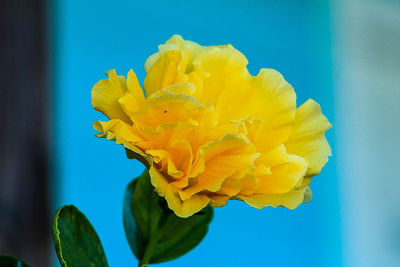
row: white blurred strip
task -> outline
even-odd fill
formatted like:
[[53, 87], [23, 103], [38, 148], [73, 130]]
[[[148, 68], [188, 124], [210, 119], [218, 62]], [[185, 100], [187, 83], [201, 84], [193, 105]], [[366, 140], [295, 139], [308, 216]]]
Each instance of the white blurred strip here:
[[343, 253], [345, 266], [351, 267], [356, 266], [367, 267], [371, 266], [400, 267], [400, 3], [396, 1], [343, 1], [335, 2], [333, 13], [333, 23], [336, 99], [337, 154], [338, 174], [340, 182], [343, 229]]

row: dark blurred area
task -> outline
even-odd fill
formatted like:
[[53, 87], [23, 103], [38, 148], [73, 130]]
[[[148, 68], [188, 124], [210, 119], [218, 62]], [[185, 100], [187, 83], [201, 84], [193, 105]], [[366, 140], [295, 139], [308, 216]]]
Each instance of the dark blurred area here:
[[48, 183], [49, 177], [48, 169], [49, 133], [49, 107], [48, 72], [47, 43], [47, 1], [41, 0], [1, 0], [0, 5], [0, 117], [3, 126], [0, 132], [0, 254], [6, 254], [18, 257], [33, 266], [49, 266], [49, 241], [50, 225]]

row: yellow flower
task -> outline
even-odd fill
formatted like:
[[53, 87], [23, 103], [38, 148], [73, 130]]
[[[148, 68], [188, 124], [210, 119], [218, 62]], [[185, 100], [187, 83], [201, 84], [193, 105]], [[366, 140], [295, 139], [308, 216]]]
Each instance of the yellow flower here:
[[189, 217], [208, 205], [224, 206], [230, 198], [241, 200], [256, 208], [284, 206], [293, 209], [302, 203], [312, 177], [320, 172], [332, 152], [323, 133], [332, 126], [321, 113], [320, 106], [311, 99], [297, 108], [295, 91], [276, 70], [262, 69], [257, 76], [251, 76], [246, 68], [247, 58], [230, 45], [204, 47], [175, 35], [164, 44], [159, 46], [159, 52], [149, 57], [145, 64], [147, 75], [143, 83], [145, 96], [133, 70], [129, 71], [127, 77], [117, 75], [114, 69], [108, 72], [108, 79], [101, 80], [92, 88], [92, 105], [111, 120], [94, 122], [94, 128], [100, 132], [97, 136], [113, 140], [144, 161], [149, 167], [151, 181], [157, 193], [166, 199], [169, 207], [180, 217]]

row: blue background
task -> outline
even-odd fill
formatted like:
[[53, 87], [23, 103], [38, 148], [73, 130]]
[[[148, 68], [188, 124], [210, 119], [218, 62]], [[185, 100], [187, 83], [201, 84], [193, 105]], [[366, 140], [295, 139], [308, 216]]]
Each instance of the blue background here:
[[[126, 74], [132, 67], [141, 82], [144, 78], [144, 63], [148, 56], [157, 51], [157, 45], [164, 42], [175, 33], [204, 45], [231, 43], [248, 57], [250, 73], [256, 74], [261, 67], [274, 68], [281, 72], [297, 91], [299, 105], [311, 97], [321, 104], [324, 113], [334, 126], [332, 70], [329, 9], [326, 1], [146, 1], [105, 1], [62, 0], [53, 2], [52, 17], [53, 48], [54, 122], [54, 165], [55, 209], [62, 204], [74, 204], [84, 212], [98, 231], [111, 266], [136, 266], [137, 262], [127, 245], [122, 225], [122, 198], [125, 187], [131, 179], [139, 175], [144, 168], [139, 162], [127, 159], [123, 149], [112, 142], [94, 137], [93, 121], [104, 117], [93, 109], [90, 102], [90, 89], [100, 79], [105, 78], [105, 71], [115, 68], [119, 74]], [[226, 207], [217, 209], [207, 237], [196, 249], [179, 259], [159, 266], [340, 266], [342, 262], [337, 181], [334, 156], [320, 175], [314, 178], [311, 187], [314, 193], [313, 201], [292, 211], [283, 208], [256, 210], [236, 201], [230, 202]], [[335, 155], [335, 128], [327, 133], [328, 139]]]

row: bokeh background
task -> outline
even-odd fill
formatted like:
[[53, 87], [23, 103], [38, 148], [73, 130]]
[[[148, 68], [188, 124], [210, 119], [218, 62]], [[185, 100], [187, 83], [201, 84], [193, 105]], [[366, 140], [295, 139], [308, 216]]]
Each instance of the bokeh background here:
[[115, 68], [119, 74], [125, 74], [133, 68], [141, 82], [145, 78], [144, 63], [148, 56], [157, 51], [157, 45], [164, 42], [175, 33], [204, 45], [231, 43], [248, 57], [250, 73], [255, 75], [261, 67], [278, 69], [296, 90], [299, 105], [311, 97], [321, 104], [323, 112], [335, 127], [326, 133], [334, 154], [325, 167], [312, 181], [313, 201], [292, 211], [282, 208], [257, 210], [235, 201], [216, 211], [209, 233], [198, 247], [184, 257], [159, 266], [349, 266], [400, 266], [400, 87], [400, 1], [319, 1], [258, 1], [206, 0], [202, 1], [64, 0], [3, 1], [0, 27], [1, 59], [1, 115], [3, 119], [0, 153], [0, 254], [13, 254], [37, 266], [57, 266], [49, 235], [51, 216], [60, 205], [74, 204], [86, 214], [101, 238], [110, 266], [136, 266], [137, 262], [126, 243], [122, 222], [122, 197], [126, 185], [144, 169], [140, 163], [126, 158], [123, 148], [94, 136], [93, 121], [104, 117], [90, 105], [90, 89], [100, 79], [105, 78], [105, 71]]

